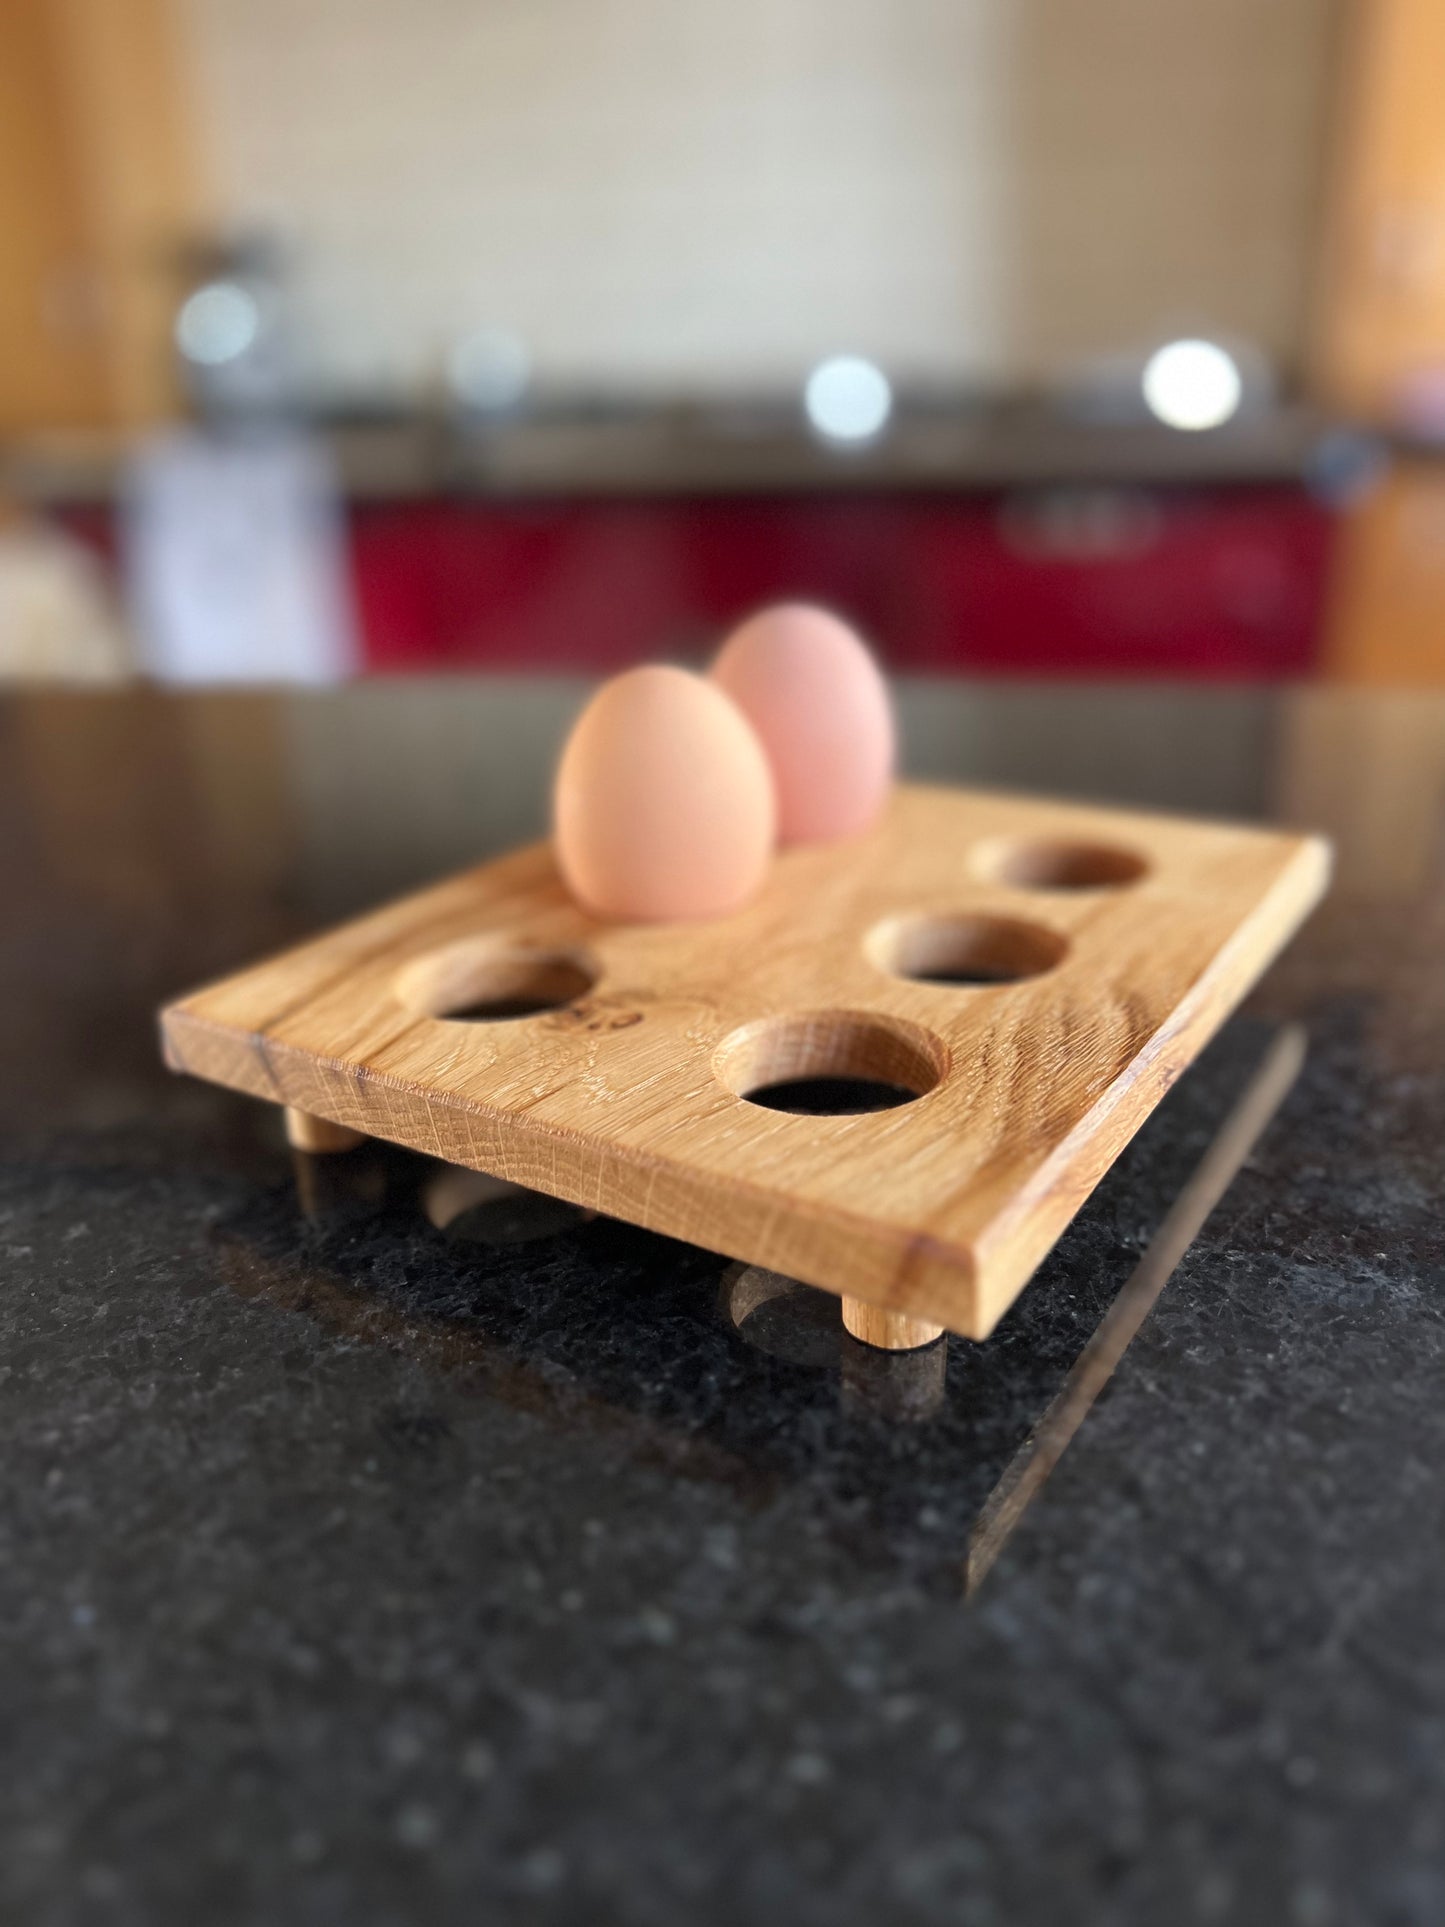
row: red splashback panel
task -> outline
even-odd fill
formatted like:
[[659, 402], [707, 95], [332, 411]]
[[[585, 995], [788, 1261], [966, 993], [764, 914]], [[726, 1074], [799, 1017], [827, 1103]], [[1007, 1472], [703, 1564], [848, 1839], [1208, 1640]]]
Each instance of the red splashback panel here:
[[[349, 511], [352, 563], [366, 666], [373, 671], [607, 671], [655, 655], [693, 656], [713, 647], [719, 631], [765, 600], [801, 596], [827, 602], [861, 625], [894, 669], [989, 676], [1090, 676], [1264, 679], [1306, 676], [1316, 667], [1336, 516], [1298, 487], [1272, 486], [1185, 491], [1037, 490], [1012, 497], [910, 493], [499, 502], [444, 499], [353, 505]], [[58, 518], [110, 562], [116, 554], [110, 509], [71, 509]]]
[[713, 498], [506, 504], [479, 501], [357, 506], [352, 517], [356, 581], [369, 667], [385, 671], [471, 667], [606, 671], [653, 654], [690, 654], [759, 602], [790, 595], [825, 600], [861, 624], [894, 668], [994, 675], [1091, 675], [1262, 678], [1307, 674], [1315, 662], [1334, 517], [1300, 490], [1282, 487], [1140, 495], [1079, 491], [1014, 498], [924, 495]]

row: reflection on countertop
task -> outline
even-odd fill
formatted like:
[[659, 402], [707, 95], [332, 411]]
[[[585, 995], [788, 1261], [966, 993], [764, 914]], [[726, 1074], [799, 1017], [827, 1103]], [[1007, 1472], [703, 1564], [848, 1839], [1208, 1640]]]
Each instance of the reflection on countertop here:
[[[1183, 1255], [1294, 1085], [1305, 1059], [1304, 1028], [1237, 1020], [1148, 1124], [1046, 1263], [995, 1345], [949, 1339], [895, 1354], [860, 1345], [843, 1330], [838, 1299], [778, 1274], [723, 1260], [509, 1183], [374, 1143], [338, 1157], [294, 1152], [295, 1200], [280, 1186], [214, 1228], [220, 1276], [241, 1295], [299, 1309], [326, 1329], [408, 1353], [462, 1388], [546, 1412], [570, 1430], [599, 1427], [694, 1478], [717, 1478], [762, 1504], [801, 1484], [818, 1521], [831, 1522], [845, 1543], [942, 1592], [975, 1592], [1079, 1428]], [[891, 1435], [897, 1426], [928, 1428], [901, 1453]], [[399, 1254], [425, 1255], [398, 1283], [392, 1262]], [[915, 1514], [926, 1498], [934, 1518], [920, 1535]], [[647, 1276], [645, 1295], [633, 1289], [634, 1267]], [[428, 1242], [420, 1218], [442, 1235]]]

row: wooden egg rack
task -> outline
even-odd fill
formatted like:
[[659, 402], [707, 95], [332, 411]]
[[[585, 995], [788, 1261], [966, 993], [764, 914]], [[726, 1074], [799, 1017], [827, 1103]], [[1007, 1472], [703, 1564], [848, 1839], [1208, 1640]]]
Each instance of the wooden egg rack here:
[[[984, 1338], [1129, 1138], [1293, 933], [1327, 886], [1329, 847], [1317, 838], [979, 792], [903, 786], [877, 829], [853, 842], [783, 852], [761, 897], [730, 919], [695, 925], [607, 925], [589, 918], [564, 892], [548, 844], [534, 845], [413, 895], [171, 1004], [160, 1017], [169, 1065], [287, 1107], [293, 1143], [333, 1151], [372, 1134], [792, 1276], [843, 1296], [847, 1328], [864, 1341], [898, 1348], [928, 1342], [942, 1329]], [[884, 1081], [912, 1100], [866, 1114], [796, 1115], [749, 1099], [766, 1086], [823, 1076]]]

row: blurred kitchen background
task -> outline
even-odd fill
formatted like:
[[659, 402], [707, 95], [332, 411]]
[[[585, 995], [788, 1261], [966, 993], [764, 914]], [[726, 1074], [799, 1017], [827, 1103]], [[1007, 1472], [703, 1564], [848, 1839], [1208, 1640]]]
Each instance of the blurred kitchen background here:
[[[1423, 0], [8, 0], [0, 8], [0, 676], [15, 682], [268, 685], [266, 724], [321, 822], [327, 782], [374, 857], [398, 831], [387, 783], [368, 826], [357, 765], [398, 760], [409, 772], [408, 852], [471, 850], [456, 782], [475, 784], [496, 840], [537, 820], [548, 755], [584, 678], [649, 655], [699, 661], [730, 622], [774, 596], [815, 597], [856, 620], [897, 675], [911, 766], [1237, 812], [1329, 817], [1330, 786], [1382, 783], [1375, 857], [1401, 861], [1391, 784], [1440, 781], [1440, 711], [1413, 693], [1445, 675], [1445, 4]], [[51, 734], [27, 711], [27, 756], [92, 777], [106, 759], [67, 707]], [[209, 739], [201, 701], [183, 711], [205, 795], [223, 790], [242, 710]], [[509, 719], [484, 766], [467, 763], [478, 705]], [[1348, 692], [1366, 682], [1400, 692], [1353, 723]], [[352, 684], [322, 707], [276, 683]], [[435, 676], [467, 677], [439, 704]]]

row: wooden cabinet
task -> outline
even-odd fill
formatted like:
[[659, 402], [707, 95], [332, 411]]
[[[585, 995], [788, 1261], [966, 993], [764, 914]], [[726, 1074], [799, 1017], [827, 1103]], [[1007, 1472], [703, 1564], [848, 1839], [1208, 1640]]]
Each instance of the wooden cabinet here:
[[1400, 423], [1421, 406], [1437, 407], [1445, 424], [1445, 4], [1440, 0], [1352, 0], [1345, 22], [1339, 69], [1341, 78], [1325, 269], [1321, 280], [1315, 363], [1318, 382], [1327, 400], [1353, 414], [1382, 423]]
[[1445, 682], [1445, 461], [1401, 461], [1380, 488], [1343, 518], [1330, 600], [1324, 666], [1328, 674], [1341, 680], [1389, 685], [1438, 685]]
[[0, 433], [63, 429], [100, 429], [154, 420], [172, 412], [176, 400], [169, 343], [182, 242], [195, 234], [203, 202], [185, 126], [170, 0], [0, 0]]
[[[1350, 0], [1340, 50], [1340, 92], [1324, 271], [1320, 277], [1314, 363], [1317, 387], [1326, 403], [1360, 420], [1438, 444], [1445, 440], [1445, 0]], [[1445, 447], [1434, 453], [1402, 458], [1342, 517], [1322, 665], [1329, 676], [1348, 681], [1403, 685], [1445, 682]]]

